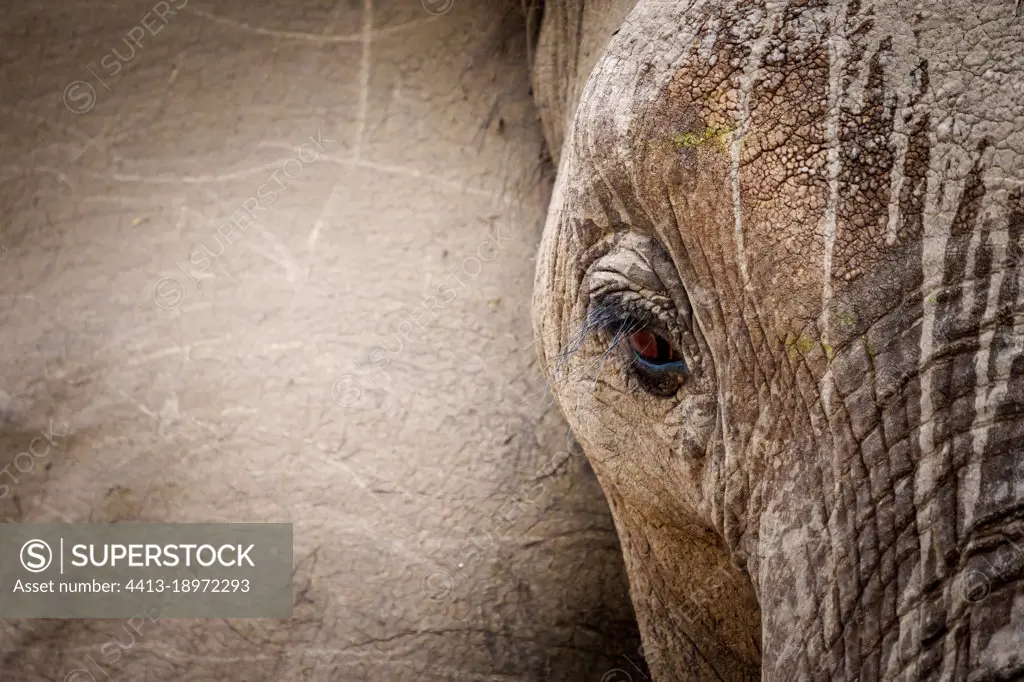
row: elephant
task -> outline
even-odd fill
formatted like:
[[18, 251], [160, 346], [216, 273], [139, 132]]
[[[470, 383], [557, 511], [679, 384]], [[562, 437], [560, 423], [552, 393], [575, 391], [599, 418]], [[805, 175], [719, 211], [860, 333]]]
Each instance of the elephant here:
[[536, 39], [540, 14], [516, 4], [366, 0], [360, 3], [120, 0], [69, 5], [58, 2], [7, 3], [0, 12], [0, 343], [0, 519], [7, 523], [282, 522], [294, 524], [293, 616], [286, 620], [132, 618], [123, 620], [0, 620], [0, 679], [15, 682], [137, 680], [233, 681], [598, 680], [626, 666], [637, 680], [646, 674], [617, 535], [598, 483], [545, 388], [529, 321], [535, 258], [553, 178], [532, 93], [529, 60], [551, 50]]
[[1024, 567], [1020, 514], [1021, 377], [1018, 276], [1023, 259], [1021, 5], [1013, 2], [701, 1], [548, 0], [544, 3], [368, 0], [324, 6], [120, 0], [68, 14], [55, 3], [5, 8], [0, 119], [0, 198], [8, 216], [0, 233], [0, 334], [6, 349], [0, 405], [0, 516], [5, 522], [288, 521], [295, 527], [293, 616], [290, 620], [0, 620], [0, 678], [19, 680], [377, 680], [1008, 679], [1020, 674], [1024, 604], [1016, 586]]
[[[558, 172], [538, 257], [533, 308], [539, 354], [557, 402], [597, 474], [618, 530], [647, 663], [655, 680], [931, 679], [1006, 680], [1024, 677], [1024, 303], [1024, 6], [1018, 1], [721, 0], [639, 1], [584, 76], [554, 80], [547, 135], [560, 128]], [[566, 73], [552, 57], [542, 73]]]

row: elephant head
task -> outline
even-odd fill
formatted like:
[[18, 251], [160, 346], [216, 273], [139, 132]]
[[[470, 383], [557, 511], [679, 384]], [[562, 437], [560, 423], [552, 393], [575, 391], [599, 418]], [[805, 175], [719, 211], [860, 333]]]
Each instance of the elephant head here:
[[541, 358], [554, 393], [600, 479], [618, 527], [649, 666], [657, 679], [965, 679], [1005, 679], [1024, 673], [1024, 472], [1024, 306], [1021, 301], [1024, 239], [1024, 25], [1019, 2], [950, 0], [939, 3], [793, 0], [774, 2], [640, 1], [592, 70], [566, 137], [538, 261], [534, 316]]

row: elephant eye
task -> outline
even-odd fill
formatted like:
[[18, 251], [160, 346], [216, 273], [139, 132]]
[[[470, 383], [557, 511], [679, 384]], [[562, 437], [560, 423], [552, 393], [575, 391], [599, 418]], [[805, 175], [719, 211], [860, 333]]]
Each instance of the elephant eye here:
[[628, 343], [639, 360], [654, 366], [663, 366], [680, 360], [678, 354], [668, 341], [661, 335], [649, 329], [639, 329], [628, 336]]
[[627, 375], [634, 386], [650, 394], [662, 397], [669, 397], [675, 394], [686, 381], [689, 373], [686, 363], [657, 316], [640, 305], [624, 306], [616, 300], [604, 301], [597, 299], [592, 301], [588, 314], [588, 322], [580, 339], [584, 338], [587, 329], [603, 329], [610, 348], [617, 350], [621, 357]]
[[659, 332], [649, 327], [633, 324], [622, 331], [620, 337], [628, 355], [628, 366], [631, 374], [643, 390], [654, 395], [665, 397], [673, 395], [686, 381], [688, 370], [686, 363], [671, 342]]

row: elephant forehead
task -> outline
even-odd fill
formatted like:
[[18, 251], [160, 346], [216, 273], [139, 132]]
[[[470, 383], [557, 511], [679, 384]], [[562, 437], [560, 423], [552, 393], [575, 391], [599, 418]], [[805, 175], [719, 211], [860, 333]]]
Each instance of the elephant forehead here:
[[[891, 307], [904, 291], [920, 286], [929, 256], [922, 247], [928, 221], [941, 232], [974, 195], [1020, 174], [1023, 144], [1019, 120], [1024, 95], [999, 74], [1019, 71], [1020, 33], [1011, 2], [984, 6], [953, 2], [922, 10], [911, 3], [888, 3], [884, 6], [795, 1], [758, 6], [747, 3], [641, 3], [595, 70], [581, 104], [570, 141], [568, 169], [573, 178], [563, 194], [573, 211], [605, 229], [637, 229], [655, 234], [675, 259], [692, 261], [697, 245], [705, 262], [692, 264], [696, 271], [716, 279], [721, 294], [733, 280], [787, 319], [813, 317], [836, 298], [874, 292], [880, 308]], [[975, 212], [1006, 213], [1004, 194], [990, 192]], [[993, 46], [977, 39], [978, 30], [998, 39]], [[960, 13], [972, 14], [972, 21], [950, 21]]]

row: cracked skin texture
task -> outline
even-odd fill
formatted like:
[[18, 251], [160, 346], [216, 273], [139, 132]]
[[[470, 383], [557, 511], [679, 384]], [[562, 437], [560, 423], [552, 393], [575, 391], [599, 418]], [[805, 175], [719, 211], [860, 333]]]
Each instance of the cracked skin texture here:
[[[566, 452], [566, 427], [544, 393], [528, 323], [533, 261], [551, 182], [540, 163], [541, 133], [530, 95], [522, 19], [492, 3], [457, 2], [445, 16], [431, 17], [418, 2], [315, 3], [171, 2], [182, 9], [158, 21], [151, 1], [6, 4], [0, 12], [0, 301], [0, 467], [9, 465], [51, 421], [64, 436], [0, 501], [4, 521], [287, 521], [295, 524], [294, 617], [288, 621], [146, 621], [135, 634], [121, 621], [0, 621], [0, 679], [7, 681], [204, 680], [597, 680], [639, 647], [617, 539], [601, 492], [581, 455]], [[255, 224], [218, 243], [216, 226], [236, 212], [318, 130], [325, 151], [288, 184]], [[429, 321], [421, 302], [497, 231], [499, 253], [451, 284], [458, 295]], [[60, 103], [63, 89], [77, 79], [95, 87], [95, 108], [77, 115]], [[178, 306], [162, 310], [152, 299], [158, 278], [176, 276], [186, 289]], [[340, 405], [331, 394], [335, 380], [351, 372], [365, 384], [358, 404]], [[155, 29], [131, 55], [123, 38], [144, 19]]]
[[[657, 2], [640, 0], [593, 69], [567, 132], [538, 262], [533, 315], [542, 359], [560, 406], [593, 465], [610, 504], [623, 547], [633, 600], [654, 679], [904, 679], [1009, 680], [1024, 675], [1024, 466], [1024, 312], [1019, 251], [1024, 228], [1024, 22], [1020, 3], [955, 1], [939, 3], [792, 0], [779, 2]], [[646, 309], [647, 318], [675, 343], [691, 368], [684, 387], [667, 398], [646, 391], [609, 333], [587, 327], [588, 312], [615, 304]]]

